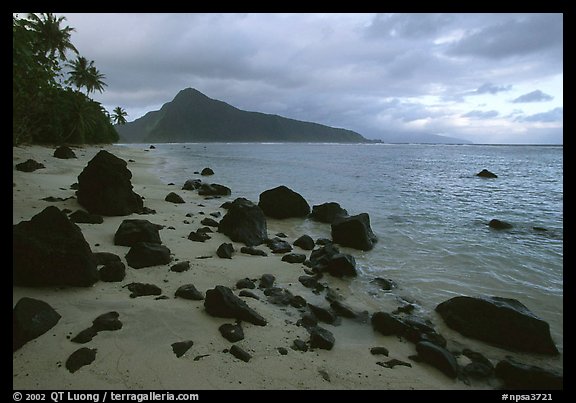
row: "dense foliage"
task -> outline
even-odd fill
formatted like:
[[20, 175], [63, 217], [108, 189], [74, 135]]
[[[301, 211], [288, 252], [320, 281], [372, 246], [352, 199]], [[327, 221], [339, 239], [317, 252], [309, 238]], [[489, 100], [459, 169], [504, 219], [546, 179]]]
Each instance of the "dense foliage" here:
[[[65, 17], [56, 18], [51, 12], [42, 14], [30, 14], [24, 19], [13, 15], [13, 145], [25, 143], [54, 144], [70, 143], [79, 144], [110, 143], [118, 141], [118, 134], [112, 124], [111, 117], [101, 104], [89, 98], [88, 93], [96, 91], [103, 92], [105, 76], [96, 69], [93, 61], [89, 61], [80, 55], [70, 40], [70, 35], [74, 28], [60, 26]], [[71, 61], [66, 57], [70, 53], [77, 57]], [[115, 111], [115, 115], [122, 110], [119, 106]], [[86, 94], [81, 92], [82, 87], [86, 89]]]

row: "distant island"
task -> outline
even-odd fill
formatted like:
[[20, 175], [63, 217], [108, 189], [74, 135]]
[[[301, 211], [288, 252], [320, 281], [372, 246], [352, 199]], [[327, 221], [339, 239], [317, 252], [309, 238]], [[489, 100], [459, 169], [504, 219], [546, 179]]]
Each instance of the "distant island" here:
[[335, 128], [316, 123], [301, 121], [276, 115], [241, 110], [222, 101], [211, 99], [196, 89], [188, 88], [180, 91], [172, 101], [163, 105], [160, 110], [149, 112], [135, 121], [115, 126], [120, 136], [120, 142], [132, 143], [149, 142], [163, 143], [172, 142], [178, 143], [189, 142], [315, 142], [338, 143], [372, 143], [381, 141], [367, 139], [357, 132], [340, 128]]

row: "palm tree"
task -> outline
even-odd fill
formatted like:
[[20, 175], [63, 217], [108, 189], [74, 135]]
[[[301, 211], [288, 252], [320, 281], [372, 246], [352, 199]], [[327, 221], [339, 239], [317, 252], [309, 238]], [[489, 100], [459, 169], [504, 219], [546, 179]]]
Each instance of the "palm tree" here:
[[85, 87], [88, 94], [96, 90], [100, 91], [101, 93], [106, 85], [103, 80], [105, 76], [99, 72], [94, 65], [94, 61], [88, 61], [84, 56], [78, 56], [77, 59], [66, 65], [71, 69], [69, 74], [70, 76], [66, 81], [67, 83], [75, 85], [78, 89]]
[[77, 50], [70, 40], [71, 34], [75, 29], [68, 26], [63, 28], [59, 25], [67, 19], [63, 17], [56, 18], [55, 14], [49, 13], [41, 13], [38, 15], [30, 13], [26, 24], [31, 30], [37, 34], [38, 41], [37, 46], [39, 51], [46, 55], [48, 54], [52, 59], [57, 53], [60, 60], [66, 60], [66, 51], [70, 50], [77, 54]]
[[113, 109], [113, 113], [112, 118], [114, 124], [121, 125], [122, 125], [128, 122], [125, 118], [128, 114], [127, 113], [124, 109], [119, 106], [117, 106], [117, 107]]

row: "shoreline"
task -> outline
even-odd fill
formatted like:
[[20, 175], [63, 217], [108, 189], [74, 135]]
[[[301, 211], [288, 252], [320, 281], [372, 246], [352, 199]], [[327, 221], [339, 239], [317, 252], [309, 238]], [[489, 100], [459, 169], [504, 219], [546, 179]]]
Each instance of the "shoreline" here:
[[[216, 249], [222, 242], [232, 242], [225, 235], [214, 232], [211, 239], [202, 244], [188, 240], [186, 235], [202, 226], [199, 221], [215, 212], [226, 213], [219, 205], [243, 196], [232, 191], [231, 196], [208, 200], [194, 192], [181, 190], [181, 183], [166, 186], [152, 171], [158, 160], [152, 152], [126, 145], [73, 147], [78, 159], [61, 160], [52, 157], [53, 148], [40, 146], [13, 147], [13, 165], [32, 157], [47, 167], [31, 173], [13, 171], [13, 224], [29, 219], [50, 205], [75, 211], [82, 208], [75, 199], [53, 202], [39, 200], [48, 196], [65, 198], [75, 195], [70, 187], [90, 159], [102, 148], [129, 162], [134, 191], [144, 197], [144, 206], [156, 210], [158, 214], [141, 216], [104, 217], [104, 224], [78, 224], [93, 252], [112, 252], [124, 259], [129, 248], [114, 245], [113, 236], [122, 221], [131, 217], [166, 226], [159, 231], [163, 243], [171, 250], [173, 261], [167, 265], [150, 267], [138, 270], [127, 267], [125, 279], [119, 283], [98, 282], [90, 288], [31, 287], [13, 287], [13, 305], [22, 297], [38, 298], [48, 303], [63, 317], [57, 325], [13, 354], [13, 388], [18, 389], [306, 389], [443, 389], [493, 389], [495, 385], [474, 382], [471, 386], [448, 377], [429, 365], [412, 361], [408, 357], [415, 354], [414, 344], [394, 336], [383, 336], [373, 330], [369, 323], [359, 323], [344, 318], [339, 326], [321, 324], [335, 335], [336, 342], [332, 350], [294, 351], [290, 347], [294, 339], [306, 340], [310, 337], [304, 328], [296, 325], [300, 313], [292, 306], [282, 307], [270, 304], [259, 290], [254, 290], [261, 300], [245, 298], [245, 302], [267, 320], [268, 324], [262, 327], [243, 322], [245, 339], [235, 343], [253, 356], [246, 364], [226, 352], [233, 345], [220, 335], [217, 327], [235, 320], [212, 317], [205, 312], [203, 302], [174, 298], [175, 291], [182, 284], [192, 283], [203, 293], [217, 285], [223, 285], [235, 290], [235, 283], [244, 277], [255, 279], [266, 273], [274, 274], [277, 285], [305, 298], [310, 303], [325, 303], [323, 295], [315, 295], [297, 281], [303, 273], [304, 265], [284, 263], [264, 246], [257, 247], [268, 252], [267, 258], [239, 253], [242, 244], [233, 243], [236, 251], [231, 260], [216, 257]], [[97, 316], [110, 311], [117, 311], [124, 326], [118, 331], [100, 333], [89, 343], [81, 346], [68, 340], [88, 326]], [[351, 293], [348, 281], [329, 277], [323, 279], [355, 309], [373, 312], [382, 307], [365, 305], [365, 300]], [[67, 371], [63, 363], [79, 347], [97, 348], [96, 361], [74, 373]], [[152, 283], [160, 287], [167, 299], [156, 300], [153, 296], [130, 298], [128, 289], [121, 287], [132, 282]], [[192, 339], [194, 344], [186, 354], [177, 358], [171, 350], [171, 343]], [[399, 366], [389, 369], [376, 364], [393, 358], [410, 363], [411, 367]], [[169, 271], [170, 266], [184, 260], [190, 260], [191, 270], [179, 273]], [[269, 219], [268, 232], [271, 236], [290, 223]], [[174, 191], [184, 198], [186, 204], [175, 204], [164, 201], [164, 196]], [[388, 357], [371, 355], [370, 348], [384, 345], [390, 352]], [[278, 352], [279, 346], [289, 351], [285, 356]], [[295, 246], [293, 252], [310, 254]], [[207, 180], [218, 182], [217, 174]]]

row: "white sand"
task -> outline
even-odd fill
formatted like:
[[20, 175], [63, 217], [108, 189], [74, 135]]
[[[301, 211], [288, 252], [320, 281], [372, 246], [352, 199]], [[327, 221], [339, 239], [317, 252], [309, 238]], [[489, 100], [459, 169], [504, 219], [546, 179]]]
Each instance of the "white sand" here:
[[[218, 326], [235, 320], [210, 317], [204, 310], [203, 302], [174, 298], [174, 293], [181, 284], [192, 283], [203, 292], [219, 284], [233, 288], [237, 280], [247, 277], [258, 278], [266, 272], [277, 276], [276, 284], [310, 301], [327, 305], [322, 296], [316, 296], [297, 281], [305, 266], [283, 262], [263, 245], [258, 247], [269, 253], [267, 258], [238, 253], [242, 244], [234, 244], [236, 252], [231, 260], [217, 258], [215, 251], [222, 242], [231, 242], [224, 234], [213, 233], [211, 240], [201, 243], [189, 241], [187, 235], [201, 226], [199, 222], [211, 212], [226, 212], [218, 207], [224, 202], [244, 195], [233, 194], [228, 198], [205, 200], [195, 192], [181, 190], [182, 183], [171, 186], [162, 183], [149, 171], [155, 162], [154, 152], [119, 146], [104, 146], [107, 150], [129, 162], [134, 190], [145, 198], [144, 205], [157, 211], [155, 215], [104, 218], [104, 224], [78, 224], [93, 251], [113, 252], [123, 258], [130, 248], [113, 245], [113, 236], [121, 222], [127, 218], [139, 218], [175, 228], [160, 230], [162, 243], [170, 248], [174, 259], [191, 261], [191, 270], [181, 273], [169, 272], [171, 264], [137, 270], [127, 267], [126, 279], [119, 283], [98, 282], [91, 288], [39, 288], [13, 287], [13, 305], [24, 296], [40, 299], [50, 304], [62, 317], [53, 329], [25, 345], [13, 354], [13, 388], [18, 389], [395, 389], [463, 389], [471, 388], [460, 381], [450, 379], [434, 368], [408, 359], [416, 352], [413, 344], [394, 337], [386, 337], [374, 332], [369, 324], [360, 324], [343, 318], [341, 326], [320, 325], [334, 333], [336, 344], [331, 351], [298, 352], [290, 348], [294, 339], [309, 340], [306, 329], [295, 325], [301, 314], [294, 308], [276, 306], [267, 302], [261, 291], [255, 290], [262, 300], [243, 299], [269, 322], [264, 328], [243, 322], [245, 339], [237, 343], [254, 357], [247, 364], [222, 351], [233, 346], [219, 334]], [[31, 173], [13, 171], [13, 223], [28, 220], [49, 205], [76, 210], [81, 208], [75, 199], [51, 203], [39, 199], [47, 196], [64, 197], [75, 195], [70, 187], [87, 163], [102, 147], [74, 148], [78, 159], [63, 160], [52, 157], [53, 147], [13, 147], [13, 166], [31, 157], [47, 167]], [[110, 311], [118, 311], [124, 327], [117, 331], [100, 332], [90, 343], [80, 345], [68, 340], [86, 328], [97, 316]], [[337, 280], [327, 276], [324, 280], [347, 297], [345, 302], [357, 309], [372, 312], [382, 310], [377, 301], [366, 307], [364, 299], [356, 298], [347, 281]], [[80, 347], [97, 348], [96, 361], [71, 374], [63, 365], [69, 355]], [[160, 287], [169, 299], [155, 300], [153, 296], [129, 298], [130, 292], [121, 286], [133, 282], [151, 283]], [[193, 339], [194, 345], [184, 356], [177, 358], [172, 351], [171, 343]], [[269, 235], [283, 230], [294, 241], [287, 222], [268, 220]], [[391, 370], [377, 365], [376, 361], [387, 361], [393, 358], [412, 363], [411, 369], [400, 365]], [[186, 204], [176, 205], [163, 200], [170, 191], [175, 191], [186, 200]], [[369, 350], [375, 346], [386, 346], [391, 356], [372, 356]], [[282, 356], [277, 350], [278, 346], [288, 348], [288, 355]], [[477, 384], [472, 388], [489, 388], [489, 385]], [[193, 213], [192, 219], [185, 217], [186, 213]], [[329, 380], [325, 380], [321, 372], [328, 374]], [[218, 182], [217, 173], [210, 181]], [[296, 247], [294, 251], [309, 254]], [[210, 254], [210, 259], [197, 259]]]

